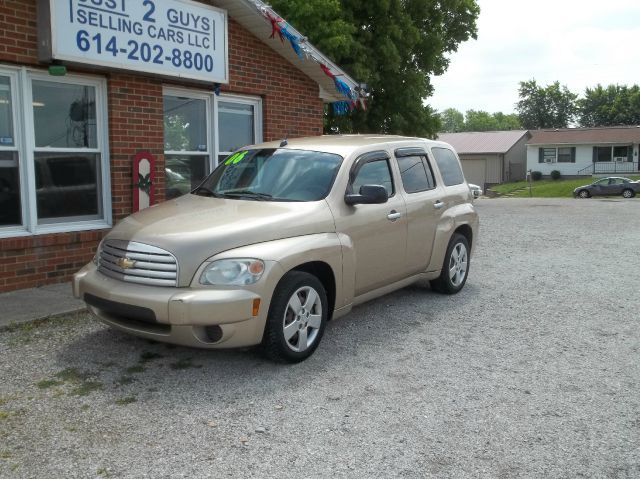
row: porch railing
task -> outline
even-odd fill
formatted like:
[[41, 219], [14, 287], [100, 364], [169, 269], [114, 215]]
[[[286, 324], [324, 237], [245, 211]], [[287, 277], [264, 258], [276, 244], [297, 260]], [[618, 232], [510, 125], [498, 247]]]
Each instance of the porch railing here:
[[633, 174], [640, 174], [638, 162], [629, 162], [625, 161], [623, 162], [595, 162], [577, 172], [578, 175], [597, 174], [616, 174], [620, 173]]

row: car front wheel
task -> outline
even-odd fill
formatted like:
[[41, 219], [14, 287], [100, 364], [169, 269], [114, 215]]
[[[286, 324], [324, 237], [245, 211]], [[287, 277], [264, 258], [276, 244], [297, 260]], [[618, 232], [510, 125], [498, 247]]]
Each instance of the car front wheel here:
[[630, 189], [625, 189], [624, 191], [623, 189], [622, 196], [625, 198], [632, 198], [634, 195], [634, 191]]
[[433, 290], [446, 294], [457, 294], [464, 286], [467, 279], [470, 263], [470, 251], [469, 244], [465, 236], [455, 233], [451, 239], [448, 246], [440, 276], [436, 279], [431, 281], [431, 286]]
[[588, 198], [590, 197], [590, 193], [586, 190], [581, 190], [579, 193], [579, 197], [582, 198]]
[[270, 359], [281, 362], [300, 362], [307, 358], [315, 351], [322, 337], [328, 316], [328, 304], [325, 290], [321, 282], [314, 276], [305, 272], [297, 271], [291, 271], [282, 278], [274, 293], [269, 311], [262, 344], [263, 351]]

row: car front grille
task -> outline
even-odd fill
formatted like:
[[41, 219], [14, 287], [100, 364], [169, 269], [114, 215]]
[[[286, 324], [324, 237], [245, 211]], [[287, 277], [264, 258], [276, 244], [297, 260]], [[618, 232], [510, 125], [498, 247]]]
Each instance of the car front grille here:
[[146, 285], [173, 287], [177, 286], [178, 268], [176, 258], [169, 252], [157, 247], [135, 242], [131, 242], [120, 240], [108, 240], [103, 243], [99, 258], [99, 271], [105, 275], [122, 281]]

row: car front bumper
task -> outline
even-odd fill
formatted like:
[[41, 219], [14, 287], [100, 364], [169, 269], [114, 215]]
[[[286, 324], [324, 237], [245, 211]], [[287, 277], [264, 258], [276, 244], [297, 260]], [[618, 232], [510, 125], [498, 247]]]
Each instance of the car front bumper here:
[[[272, 264], [261, 280], [250, 288], [229, 287], [223, 288], [178, 288], [138, 285], [113, 279], [100, 273], [94, 264], [90, 263], [73, 276], [73, 296], [85, 301], [90, 312], [110, 326], [128, 333], [154, 340], [201, 348], [227, 348], [254, 345], [261, 342], [271, 297], [277, 283], [279, 265]], [[253, 312], [255, 301], [259, 301], [259, 310], [255, 316]]]

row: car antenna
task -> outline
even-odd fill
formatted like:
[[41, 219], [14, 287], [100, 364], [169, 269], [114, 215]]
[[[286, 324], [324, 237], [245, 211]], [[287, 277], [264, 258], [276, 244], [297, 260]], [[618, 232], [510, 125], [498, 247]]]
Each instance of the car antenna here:
[[289, 131], [287, 131], [287, 135], [286, 133], [285, 137], [281, 142], [279, 146], [282, 147], [284, 147], [288, 145], [288, 139]]

